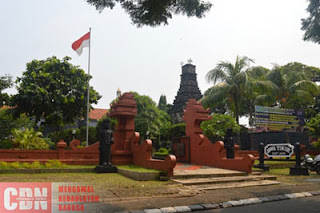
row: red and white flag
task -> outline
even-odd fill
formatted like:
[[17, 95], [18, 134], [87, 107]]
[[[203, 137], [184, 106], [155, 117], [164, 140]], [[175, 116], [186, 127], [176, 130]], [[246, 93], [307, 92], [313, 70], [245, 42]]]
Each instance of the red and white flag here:
[[87, 33], [79, 39], [72, 44], [72, 49], [77, 52], [78, 55], [80, 56], [82, 52], [82, 49], [85, 47], [89, 47], [90, 36], [90, 32]]

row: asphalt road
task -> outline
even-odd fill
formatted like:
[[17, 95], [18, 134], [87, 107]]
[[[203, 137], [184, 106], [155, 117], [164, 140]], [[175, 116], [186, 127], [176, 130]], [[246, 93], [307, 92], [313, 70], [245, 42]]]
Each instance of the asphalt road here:
[[217, 212], [226, 213], [320, 213], [320, 196], [312, 196], [314, 197], [309, 197], [290, 200], [286, 200], [280, 201], [270, 202], [259, 204], [250, 205], [238, 207], [233, 207], [229, 208], [219, 209], [204, 211], [197, 211], [197, 213], [219, 213]]

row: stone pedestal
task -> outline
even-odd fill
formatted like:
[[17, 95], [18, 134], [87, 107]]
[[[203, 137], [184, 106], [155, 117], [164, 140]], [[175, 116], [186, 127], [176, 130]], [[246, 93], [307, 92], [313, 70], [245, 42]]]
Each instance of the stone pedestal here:
[[290, 175], [304, 175], [308, 176], [309, 175], [309, 171], [308, 168], [302, 167], [291, 167], [290, 170]]
[[93, 170], [97, 173], [117, 173], [117, 167], [110, 165], [99, 165]]

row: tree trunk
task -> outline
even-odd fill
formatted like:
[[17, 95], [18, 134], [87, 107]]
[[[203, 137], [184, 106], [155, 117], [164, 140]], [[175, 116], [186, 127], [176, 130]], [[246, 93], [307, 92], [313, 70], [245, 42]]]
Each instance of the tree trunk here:
[[252, 103], [252, 100], [249, 107], [249, 126], [252, 126], [253, 124], [253, 119], [254, 109], [253, 111], [254, 107], [254, 103]]
[[239, 104], [237, 99], [233, 100], [235, 101], [235, 116], [237, 124], [239, 125], [239, 105], [238, 107]]

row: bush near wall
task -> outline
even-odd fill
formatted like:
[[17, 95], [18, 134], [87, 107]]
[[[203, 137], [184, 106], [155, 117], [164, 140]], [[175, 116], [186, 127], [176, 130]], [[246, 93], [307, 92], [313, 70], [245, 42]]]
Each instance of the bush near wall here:
[[236, 133], [240, 131], [240, 127], [232, 116], [224, 114], [213, 114], [211, 120], [205, 121], [201, 123], [201, 127], [203, 131], [204, 135], [205, 135], [210, 138], [215, 138], [213, 137], [222, 138], [225, 136], [227, 129], [232, 129], [234, 133]]
[[[69, 143], [73, 140], [73, 136], [72, 131], [75, 130], [76, 130], [75, 139], [77, 139], [84, 143], [86, 142], [86, 126], [85, 126], [78, 129], [69, 129], [63, 130], [63, 131], [60, 136], [60, 139], [56, 140], [56, 133], [51, 133], [47, 136], [53, 141], [57, 142], [61, 140], [64, 140], [69, 146]], [[89, 145], [90, 145], [97, 142], [98, 141], [96, 135], [96, 128], [94, 127], [89, 127]]]

